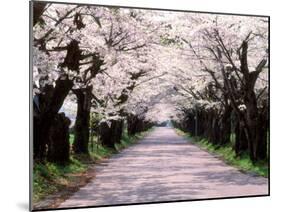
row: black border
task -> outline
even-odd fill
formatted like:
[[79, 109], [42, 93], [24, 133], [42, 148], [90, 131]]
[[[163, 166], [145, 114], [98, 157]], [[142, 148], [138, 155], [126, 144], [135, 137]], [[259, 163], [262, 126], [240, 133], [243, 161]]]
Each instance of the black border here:
[[[136, 7], [131, 6], [115, 5], [92, 4], [90, 3], [77, 3], [58, 1], [48, 1], [30, 0], [29, 3], [29, 211], [52, 211], [56, 210], [79, 209], [109, 207], [137, 205], [144, 205], [166, 203], [170, 203], [191, 202], [209, 200], [218, 200], [231, 199], [261, 197], [270, 197], [270, 146], [271, 142], [270, 125], [270, 60], [270, 15], [243, 14], [237, 13], [213, 12], [190, 10], [168, 9], [158, 8]], [[133, 9], [152, 10], [165, 11], [180, 12], [199, 13], [204, 14], [225, 15], [230, 16], [228, 15], [268, 18], [268, 50], [269, 54], [268, 59], [268, 93], [269, 97], [268, 116], [269, 117], [268, 124], [269, 127], [268, 130], [269, 135], [268, 142], [268, 194], [260, 195], [236, 196], [226, 197], [208, 198], [196, 199], [182, 200], [160, 201], [153, 202], [118, 204], [107, 205], [85, 206], [69, 207], [55, 208], [33, 209], [32, 201], [33, 183], [33, 159], [32, 155], [33, 149], [33, 107], [32, 96], [33, 64], [33, 49], [32, 51], [33, 43], [33, 2], [41, 2], [59, 4], [75, 5], [88, 6], [92, 6], [112, 8], [124, 8]]]
[[53, 208], [47, 209], [49, 208], [43, 209], [35, 209], [31, 211], [48, 211], [61, 210], [80, 209], [95, 208], [114, 207], [126, 206], [137, 205], [141, 205], [160, 204], [175, 203], [188, 202], [192, 202], [210, 200], [216, 200], [235, 199], [259, 197], [266, 197], [270, 196], [269, 194], [267, 195], [258, 195], [240, 196], [225, 197], [211, 198], [194, 199], [186, 200], [182, 200], [164, 201], [149, 202], [139, 203], [115, 204], [109, 205], [105, 205], [87, 206], [69, 207]]

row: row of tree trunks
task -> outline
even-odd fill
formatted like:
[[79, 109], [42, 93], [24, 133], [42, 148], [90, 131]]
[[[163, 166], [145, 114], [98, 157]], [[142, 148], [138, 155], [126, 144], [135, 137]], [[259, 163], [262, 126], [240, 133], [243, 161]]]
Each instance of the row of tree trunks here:
[[102, 145], [111, 149], [115, 149], [115, 145], [116, 143], [120, 143], [122, 135], [123, 129], [123, 120], [111, 120], [110, 123], [104, 122], [101, 123], [98, 130], [99, 134], [99, 137]]
[[258, 109], [255, 102], [247, 102], [247, 111], [241, 111], [238, 113], [232, 110], [232, 107], [227, 107], [221, 114], [217, 111], [212, 109], [206, 110], [199, 108], [195, 110], [190, 110], [186, 111], [186, 116], [182, 122], [174, 122], [173, 125], [189, 133], [193, 136], [198, 136], [207, 138], [209, 142], [215, 145], [221, 146], [229, 144], [232, 132], [235, 136], [234, 145], [233, 147], [237, 156], [240, 156], [244, 153], [248, 153], [253, 162], [266, 159], [267, 157], [267, 133], [269, 120], [268, 119], [268, 112], [266, 102], [262, 109]]
[[143, 119], [145, 118], [139, 118], [138, 116], [131, 114], [127, 116], [127, 126], [128, 134], [131, 135], [135, 135], [137, 133], [147, 130], [152, 127], [152, 123], [151, 123], [147, 121]]
[[218, 111], [213, 109], [205, 110], [197, 108], [196, 110], [190, 110], [187, 114], [186, 118], [184, 120], [182, 124], [175, 124], [181, 129], [188, 132], [193, 136], [205, 137], [212, 143], [216, 145], [225, 145], [230, 142], [231, 128], [231, 109], [225, 110], [220, 116]]
[[[267, 133], [269, 125], [267, 96], [261, 103], [256, 94], [255, 85], [259, 75], [266, 64], [266, 60], [262, 59], [254, 71], [249, 71], [247, 58], [248, 50], [248, 42], [244, 40], [241, 46], [239, 71], [242, 77], [235, 78], [229, 74], [236, 72], [235, 67], [229, 68], [222, 68], [221, 71], [224, 78], [223, 84], [221, 86], [215, 79], [215, 87], [210, 85], [206, 89], [204, 96], [209, 99], [216, 101], [216, 89], [220, 89], [223, 94], [222, 111], [218, 112], [213, 109], [206, 110], [202, 108], [196, 109], [195, 112], [190, 110], [186, 120], [190, 123], [185, 124], [185, 126], [189, 127], [192, 135], [206, 136], [210, 143], [221, 146], [229, 143], [231, 132], [231, 126], [234, 126], [232, 132], [235, 133], [235, 143], [234, 147], [237, 156], [240, 156], [244, 151], [248, 153], [253, 163], [257, 161], [267, 159]], [[193, 120], [190, 116], [194, 116], [195, 122]], [[214, 77], [212, 72], [210, 72], [212, 77]], [[195, 95], [194, 99], [199, 99]], [[202, 134], [202, 126], [204, 132]]]

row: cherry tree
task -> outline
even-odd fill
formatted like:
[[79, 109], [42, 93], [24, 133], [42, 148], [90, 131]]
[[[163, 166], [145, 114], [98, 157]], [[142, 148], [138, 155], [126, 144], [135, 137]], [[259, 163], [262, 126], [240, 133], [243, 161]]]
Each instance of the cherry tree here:
[[[267, 111], [266, 100], [261, 98], [266, 93], [267, 87], [266, 83], [261, 83], [262, 80], [257, 79], [266, 77], [266, 66], [268, 54], [267, 50], [268, 38], [268, 24], [266, 18], [258, 17], [232, 16], [197, 14], [188, 14], [187, 17], [188, 22], [186, 27], [191, 31], [185, 31], [180, 35], [179, 42], [189, 55], [189, 62], [193, 63], [201, 73], [208, 74], [209, 78], [203, 77], [208, 90], [205, 96], [199, 95], [200, 99], [207, 99], [210, 103], [210, 93], [213, 97], [211, 103], [217, 99], [221, 101], [224, 111], [222, 119], [224, 126], [230, 123], [230, 119], [231, 110], [235, 111], [240, 126], [236, 141], [238, 152], [248, 147], [252, 161], [266, 158], [266, 145]], [[263, 109], [259, 111], [258, 106], [262, 104]], [[229, 139], [229, 134], [225, 136]], [[230, 126], [227, 131], [230, 132]], [[261, 128], [265, 130], [258, 130]], [[194, 90], [192, 95], [195, 94]]]
[[[115, 69], [121, 73], [127, 66], [132, 65], [127, 61], [132, 58], [131, 53], [138, 51], [138, 55], [133, 55], [136, 57], [141, 57], [139, 49], [146, 48], [153, 39], [155, 27], [151, 27], [151, 31], [146, 29], [151, 23], [139, 17], [136, 11], [102, 7], [86, 7], [71, 5], [62, 5], [52, 4], [48, 5], [41, 17], [43, 23], [37, 23], [34, 27], [34, 86], [35, 96], [38, 108], [42, 109], [42, 96], [46, 95], [46, 87], [50, 90], [48, 97], [48, 103], [45, 110], [40, 110], [40, 121], [44, 126], [37, 127], [43, 132], [38, 131], [38, 136], [35, 140], [40, 141], [39, 145], [43, 146], [43, 150], [37, 152], [43, 152], [48, 141], [39, 136], [47, 133], [50, 128], [52, 121], [62, 105], [65, 98], [71, 90], [76, 96], [78, 108], [75, 129], [76, 130], [74, 150], [78, 153], [87, 153], [89, 136], [88, 130], [90, 109], [92, 100], [97, 100], [92, 91], [95, 76], [102, 72], [107, 75]], [[116, 89], [116, 92], [121, 90], [122, 94], [118, 99], [125, 102], [127, 98], [125, 94], [128, 88], [124, 87], [123, 89]], [[134, 75], [139, 74], [131, 72], [131, 80], [136, 80]], [[120, 60], [117, 70], [115, 63]], [[57, 102], [51, 102], [52, 98]]]

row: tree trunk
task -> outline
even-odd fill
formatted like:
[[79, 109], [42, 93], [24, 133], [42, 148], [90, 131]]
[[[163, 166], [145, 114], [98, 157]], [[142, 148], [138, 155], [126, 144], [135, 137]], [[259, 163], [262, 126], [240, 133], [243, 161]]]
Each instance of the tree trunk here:
[[111, 137], [111, 129], [109, 125], [108, 127], [108, 123], [104, 122], [100, 123], [98, 131], [99, 133], [99, 137], [102, 145], [111, 149], [115, 149], [114, 143], [112, 142]]
[[137, 128], [138, 121], [137, 117], [133, 115], [129, 115], [127, 118], [127, 127], [128, 133], [129, 135], [133, 135], [136, 134], [137, 130], [136, 128]]
[[265, 113], [261, 114], [260, 115], [258, 124], [259, 126], [259, 135], [257, 135], [258, 143], [257, 150], [257, 159], [259, 160], [263, 160], [267, 159], [267, 132], [269, 124], [268, 116], [267, 115], [267, 110]]
[[259, 134], [258, 133], [256, 140], [257, 138], [257, 145], [255, 149], [256, 153], [256, 159], [259, 160], [265, 160], [267, 157], [267, 132], [265, 127], [262, 126], [265, 125], [261, 123], [260, 127], [261, 127]]
[[196, 123], [195, 119], [195, 115], [191, 114], [193, 115], [189, 115], [188, 118], [186, 125], [187, 126], [187, 130], [190, 132], [191, 136], [195, 136], [195, 130], [196, 132], [195, 128], [196, 127], [195, 124], [196, 126], [195, 122]]
[[242, 44], [242, 48], [241, 67], [241, 71], [243, 74], [243, 79], [245, 83], [243, 86], [244, 98], [244, 102], [246, 106], [245, 131], [248, 142], [248, 146], [251, 160], [255, 163], [258, 160], [262, 159], [266, 157], [266, 127], [264, 129], [261, 125], [260, 121], [261, 122], [260, 118], [259, 111], [257, 104], [257, 98], [255, 92], [255, 84], [258, 78], [258, 77], [266, 63], [266, 60], [264, 59], [260, 62], [255, 71], [250, 72], [248, 68], [247, 54], [248, 48], [248, 44], [245, 40]]
[[[41, 160], [46, 157], [46, 151], [49, 144], [49, 139], [50, 129], [59, 110], [63, 104], [66, 97], [73, 86], [73, 81], [68, 79], [68, 75], [62, 75], [55, 83], [55, 87], [48, 85], [44, 87], [44, 91], [40, 93], [36, 101], [34, 101], [35, 105], [39, 112], [39, 114], [35, 121], [36, 125], [34, 128], [34, 145], [34, 158]], [[73, 39], [67, 46], [67, 53], [63, 63], [59, 66], [66, 67], [70, 70], [75, 70], [73, 71], [79, 72], [79, 62], [81, 54], [81, 50], [79, 48], [79, 42]]]
[[213, 129], [212, 128], [212, 124], [213, 118], [214, 118], [212, 113], [210, 112], [206, 112], [206, 122], [205, 120], [206, 124], [205, 122], [206, 130], [204, 131], [206, 131], [205, 136], [210, 142], [210, 137], [211, 139]]
[[40, 18], [42, 15], [44, 11], [47, 4], [46, 2], [33, 2], [33, 26], [37, 24], [36, 23], [40, 20]]
[[116, 143], [120, 143], [122, 135], [123, 127], [123, 121], [121, 120], [111, 120], [109, 125], [105, 122], [100, 123], [99, 132], [102, 145], [112, 149], [115, 149], [115, 145]]
[[91, 93], [92, 87], [86, 87], [88, 88], [72, 90], [73, 91], [77, 98], [77, 113], [75, 125], [75, 130], [74, 145], [73, 149], [76, 154], [89, 154], [88, 146], [89, 142], [90, 115], [91, 101]]
[[56, 86], [54, 87], [50, 86], [46, 86], [45, 91], [37, 96], [36, 104], [34, 100], [34, 107], [36, 107], [38, 112], [37, 114], [34, 114], [34, 154], [34, 159], [42, 160], [46, 158], [47, 148], [49, 141], [49, 137], [50, 129], [58, 112], [62, 105], [66, 97], [73, 85], [73, 82], [67, 79], [63, 79], [59, 78], [56, 82]]
[[69, 126], [71, 122], [67, 117], [65, 117], [64, 113], [60, 113], [55, 116], [55, 117], [52, 125], [50, 129], [49, 136], [48, 135], [49, 140], [47, 156], [48, 161], [52, 162], [65, 164], [65, 163], [69, 162], [69, 153], [70, 149], [69, 138]]
[[238, 119], [235, 124], [235, 152], [236, 156], [240, 156], [242, 153], [247, 151], [248, 149], [248, 144], [245, 132], [245, 126], [242, 121]]
[[222, 117], [220, 121], [220, 145], [225, 145], [229, 143], [230, 142], [231, 128], [231, 118], [232, 108], [230, 106], [226, 106]]
[[209, 142], [215, 145], [219, 144], [219, 132], [220, 128], [219, 130], [218, 117], [217, 119], [216, 115], [214, 115], [212, 121], [212, 125], [211, 136], [209, 140]]
[[123, 129], [123, 120], [114, 120], [112, 123], [111, 130], [112, 128], [112, 138], [114, 143], [120, 143], [121, 141]]
[[246, 122], [247, 120], [246, 127], [246, 131], [248, 128], [248, 135], [246, 134], [248, 141], [248, 145], [250, 153], [251, 161], [256, 162], [258, 158], [257, 155], [257, 151], [259, 143], [259, 136], [261, 129], [258, 129], [259, 125], [258, 121], [258, 114], [259, 116], [257, 105], [256, 97], [254, 91], [249, 90], [249, 88], [246, 89], [246, 94], [244, 99], [246, 107]]

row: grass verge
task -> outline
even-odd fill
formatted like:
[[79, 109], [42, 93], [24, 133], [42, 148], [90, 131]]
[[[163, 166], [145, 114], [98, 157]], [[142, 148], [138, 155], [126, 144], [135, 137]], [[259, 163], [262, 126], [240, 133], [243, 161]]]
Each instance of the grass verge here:
[[[236, 155], [233, 146], [233, 142], [225, 146], [218, 146], [208, 142], [207, 138], [203, 138], [197, 137], [198, 138], [193, 137], [188, 133], [186, 133], [178, 129], [176, 129], [177, 134], [191, 140], [192, 143], [197, 145], [201, 148], [217, 156], [222, 159], [222, 160], [228, 164], [237, 168], [242, 171], [254, 173], [254, 174], [265, 177], [268, 177], [268, 165], [267, 161], [261, 161], [254, 164], [251, 161], [249, 155], [245, 153], [238, 157]], [[233, 141], [232, 137], [235, 135], [232, 135], [231, 140]]]
[[67, 165], [62, 165], [54, 163], [46, 162], [35, 162], [33, 172], [33, 202], [36, 203], [48, 195], [59, 191], [63, 189], [68, 186], [75, 181], [76, 176], [86, 171], [89, 166], [81, 154], [80, 156], [71, 156], [70, 161]]
[[[72, 155], [68, 164], [64, 165], [54, 163], [46, 162], [35, 162], [33, 170], [33, 203], [37, 203], [44, 199], [45, 197], [63, 190], [69, 188], [70, 186], [77, 185], [79, 186], [80, 180], [84, 173], [86, 173], [93, 163], [108, 157], [135, 143], [146, 135], [152, 130], [150, 130], [131, 136], [128, 135], [127, 131], [124, 131], [120, 144], [116, 144], [116, 151], [104, 147], [97, 142], [96, 138], [93, 138], [93, 142], [89, 146], [90, 157], [86, 155]], [[70, 135], [70, 144], [73, 145], [73, 135]]]

